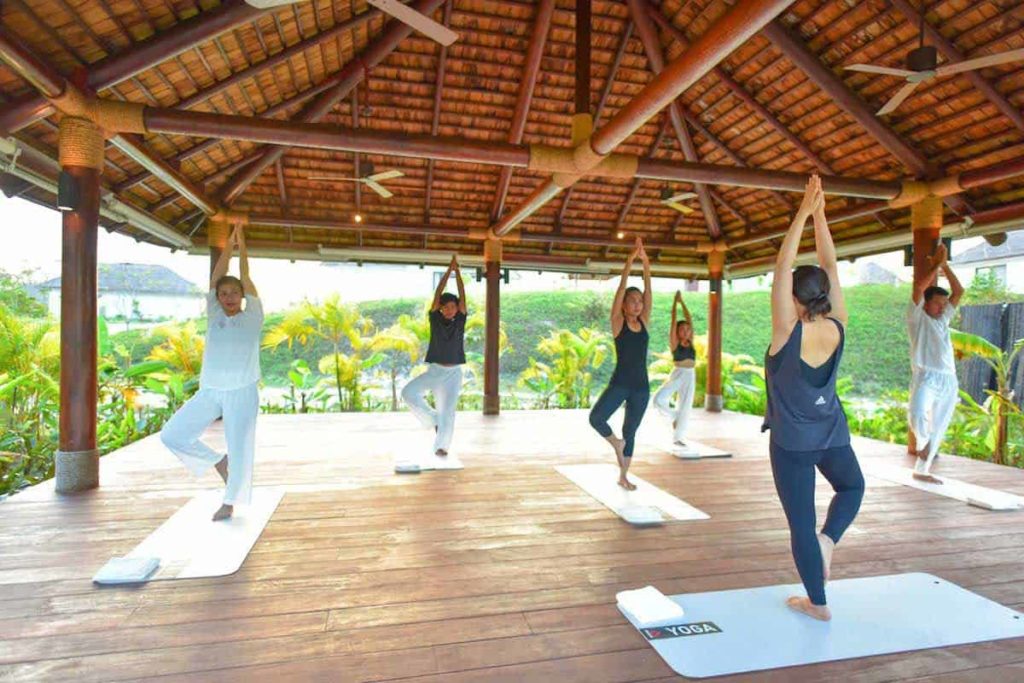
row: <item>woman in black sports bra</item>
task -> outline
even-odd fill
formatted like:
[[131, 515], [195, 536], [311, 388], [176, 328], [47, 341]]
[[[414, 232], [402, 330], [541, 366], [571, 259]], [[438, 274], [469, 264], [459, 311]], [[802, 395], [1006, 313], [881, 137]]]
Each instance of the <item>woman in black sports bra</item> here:
[[[840, 283], [835, 250], [824, 213], [825, 201], [820, 179], [815, 175], [809, 179], [805, 195], [779, 252], [772, 287], [772, 340], [765, 359], [768, 400], [767, 411], [762, 431], [771, 429], [770, 456], [774, 482], [790, 528], [792, 554], [808, 596], [791, 596], [787, 601], [788, 607], [821, 621], [831, 619], [825, 592], [833, 550], [859, 510], [864, 491], [864, 480], [851, 444], [848, 426], [835, 386], [845, 340], [845, 328], [848, 318]], [[836, 491], [820, 534], [816, 529], [815, 499], [815, 467], [822, 473]], [[806, 219], [813, 218], [817, 256], [820, 266], [803, 266], [793, 269]]]
[[[672, 421], [674, 432], [673, 447], [678, 448], [685, 447], [688, 424], [694, 396], [696, 355], [693, 343], [693, 328], [691, 315], [683, 300], [681, 292], [677, 291], [673, 302], [672, 317], [669, 336], [669, 347], [672, 352], [675, 369], [655, 394], [654, 405], [659, 412]], [[678, 401], [675, 409], [670, 406], [671, 396], [678, 392]], [[685, 320], [679, 321], [677, 317], [677, 310], [680, 306]]]
[[[611, 325], [616, 347], [616, 365], [610, 382], [591, 410], [589, 418], [591, 426], [612, 445], [620, 468], [619, 485], [628, 491], [637, 488], [626, 478], [633, 453], [635, 434], [646, 411], [650, 395], [647, 370], [648, 332], [652, 300], [650, 263], [639, 236], [634, 251], [629, 257], [625, 265], [611, 311]], [[643, 264], [644, 291], [627, 286], [629, 275], [638, 256]], [[621, 438], [616, 438], [607, 420], [624, 402], [626, 406]]]

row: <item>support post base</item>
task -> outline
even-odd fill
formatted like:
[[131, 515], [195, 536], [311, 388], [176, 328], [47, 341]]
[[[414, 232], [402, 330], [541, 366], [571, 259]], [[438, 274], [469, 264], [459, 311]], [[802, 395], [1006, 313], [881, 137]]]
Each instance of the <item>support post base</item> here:
[[55, 488], [57, 493], [72, 493], [97, 488], [99, 484], [99, 450], [94, 450], [69, 452], [57, 451], [55, 458]]
[[483, 405], [483, 415], [498, 415], [500, 412], [500, 396], [489, 396], [485, 395]]
[[722, 412], [724, 405], [724, 400], [722, 395], [718, 395], [706, 394], [705, 399], [705, 409], [709, 412]]

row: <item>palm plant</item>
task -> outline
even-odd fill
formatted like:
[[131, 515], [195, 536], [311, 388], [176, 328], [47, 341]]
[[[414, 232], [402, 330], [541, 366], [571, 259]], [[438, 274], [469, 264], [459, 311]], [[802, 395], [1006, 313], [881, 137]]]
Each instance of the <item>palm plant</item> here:
[[555, 330], [537, 344], [537, 350], [549, 358], [545, 363], [530, 359], [530, 366], [519, 375], [518, 384], [527, 387], [554, 388], [553, 394], [558, 397], [559, 407], [567, 408], [590, 407], [593, 371], [599, 368], [611, 352], [611, 341], [607, 334], [591, 328], [582, 328], [575, 333], [567, 330]]
[[[390, 382], [391, 398], [391, 411], [398, 411], [398, 403], [397, 380], [401, 371], [414, 365], [418, 362], [421, 354], [421, 341], [417, 335], [399, 322], [380, 332], [372, 339], [371, 346], [373, 351], [383, 353]], [[409, 315], [401, 317], [409, 319]]]

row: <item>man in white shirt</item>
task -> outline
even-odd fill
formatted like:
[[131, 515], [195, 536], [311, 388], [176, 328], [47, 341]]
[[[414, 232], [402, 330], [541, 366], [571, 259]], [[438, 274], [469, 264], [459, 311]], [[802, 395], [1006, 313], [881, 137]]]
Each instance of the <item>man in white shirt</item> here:
[[[911, 350], [912, 381], [909, 410], [909, 421], [916, 440], [917, 456], [913, 478], [941, 485], [941, 480], [929, 473], [957, 404], [959, 391], [949, 326], [955, 314], [964, 289], [947, 262], [948, 254], [945, 246], [941, 244], [931, 259], [932, 267], [915, 282], [907, 316]], [[931, 284], [940, 270], [949, 282], [951, 291]]]

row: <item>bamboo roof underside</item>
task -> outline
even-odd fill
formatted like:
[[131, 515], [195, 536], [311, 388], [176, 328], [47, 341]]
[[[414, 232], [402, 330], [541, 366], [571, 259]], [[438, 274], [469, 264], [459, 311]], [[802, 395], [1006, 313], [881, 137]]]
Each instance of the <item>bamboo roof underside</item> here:
[[[450, 0], [450, 26], [461, 36], [446, 52], [439, 89], [442, 47], [416, 32], [404, 39], [324, 121], [380, 131], [508, 142], [537, 9], [536, 3], [523, 0]], [[884, 180], [912, 177], [916, 173], [823, 91], [761, 32], [720, 63], [721, 68], [763, 107], [761, 112], [739, 98], [715, 71], [708, 73], [679, 98], [701, 162], [801, 172], [827, 167], [833, 174]], [[380, 15], [324, 41], [316, 38], [354, 16], [374, 10], [362, 0], [314, 0], [276, 8], [97, 94], [152, 105], [249, 116], [293, 117], [309, 99], [302, 96], [344, 67], [382, 32], [386, 20]], [[395, 193], [389, 200], [355, 183], [311, 180], [318, 173], [357, 175], [353, 153], [291, 148], [241, 195], [232, 208], [264, 214], [349, 222], [358, 211], [371, 224], [480, 230], [492, 225], [501, 167], [362, 154], [357, 163], [406, 174], [385, 184]], [[550, 242], [507, 240], [504, 254], [585, 261], [622, 258], [633, 236], [681, 246], [656, 254], [663, 264], [702, 262], [692, 244], [710, 237], [698, 203], [685, 215], [660, 203], [662, 190], [690, 191], [690, 184], [587, 177], [522, 223], [522, 234], [551, 236]], [[1, 23], [69, 78], [218, 5], [191, 0], [10, 0], [2, 5]], [[948, 174], [983, 167], [1024, 154], [1024, 132], [963, 74], [925, 82], [896, 112], [878, 119], [924, 158]], [[904, 83], [897, 78], [841, 70], [841, 66], [865, 62], [903, 68], [906, 54], [918, 45], [918, 27], [886, 0], [799, 0], [777, 19], [874, 111]], [[626, 2], [593, 0], [591, 110], [607, 121], [653, 78]], [[575, 2], [556, 2], [521, 142], [569, 147], [573, 111]], [[1024, 5], [1013, 1], [925, 0], [927, 20], [967, 58], [1024, 48]], [[481, 251], [480, 242], [451, 235], [357, 231], [354, 222], [349, 230], [250, 226], [249, 241], [283, 249], [347, 247]], [[145, 209], [201, 244], [206, 229], [192, 204], [109, 144], [103, 181], [125, 201]], [[261, 146], [253, 143], [150, 134], [145, 143], [215, 198], [238, 167]], [[710, 187], [725, 239], [738, 240], [784, 229], [799, 198], [797, 194], [719, 185]], [[659, 8], [666, 19], [692, 42], [732, 6], [723, 0], [664, 0]], [[631, 135], [617, 151], [680, 161], [685, 157], [664, 112]], [[835, 225], [837, 240], [909, 230], [909, 210], [888, 210]], [[1019, 112], [1024, 106], [1024, 61], [977, 72]], [[1024, 177], [965, 192], [967, 212], [1024, 200]], [[546, 176], [515, 168], [503, 209], [517, 207]], [[18, 136], [55, 153], [58, 113], [19, 131]], [[0, 64], [0, 102], [12, 102], [35, 92], [29, 82]], [[729, 259], [754, 259], [774, 255], [778, 243], [765, 241], [731, 252]], [[684, 52], [677, 37], [659, 26], [660, 44], [668, 61]], [[207, 98], [198, 94], [247, 69], [251, 76]], [[762, 115], [765, 109], [818, 158], [814, 161]], [[306, 41], [308, 46], [272, 68], [258, 68], [261, 63]], [[829, 197], [829, 212], [854, 206], [859, 200]], [[52, 206], [53, 196], [31, 188], [21, 195]], [[622, 242], [622, 246], [584, 244], [564, 237]], [[150, 240], [130, 224], [111, 227]], [[947, 206], [947, 222], [960, 218]], [[433, 16], [444, 20], [444, 5]]]

